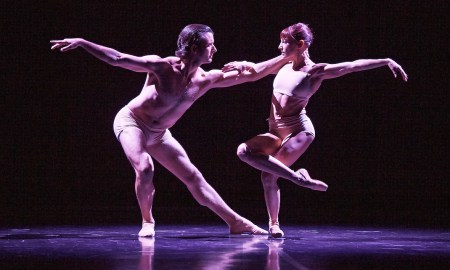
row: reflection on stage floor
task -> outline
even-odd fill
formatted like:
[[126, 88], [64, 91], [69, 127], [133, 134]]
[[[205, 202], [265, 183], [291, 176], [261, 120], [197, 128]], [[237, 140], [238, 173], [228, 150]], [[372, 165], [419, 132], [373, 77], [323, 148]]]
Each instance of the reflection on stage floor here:
[[283, 226], [286, 236], [282, 239], [275, 239], [265, 236], [237, 235], [229, 235], [225, 225], [161, 225], [157, 224], [155, 238], [139, 238], [137, 234], [139, 226], [100, 226], [4, 228], [0, 230], [0, 269], [152, 269], [345, 269], [450, 269], [450, 231], [445, 230], [351, 227], [327, 227]]

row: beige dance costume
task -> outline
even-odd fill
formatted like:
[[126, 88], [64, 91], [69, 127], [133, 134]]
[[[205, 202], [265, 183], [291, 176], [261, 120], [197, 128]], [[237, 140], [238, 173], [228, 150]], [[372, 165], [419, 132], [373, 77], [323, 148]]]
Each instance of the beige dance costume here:
[[133, 113], [126, 105], [118, 112], [115, 118], [113, 126], [116, 137], [119, 141], [120, 134], [127, 128], [132, 127], [140, 129], [144, 134], [146, 138], [146, 145], [152, 145], [163, 142], [168, 139], [172, 137], [171, 132], [167, 129], [158, 129], [150, 127], [137, 117]]
[[275, 104], [276, 100], [275, 94], [276, 96], [278, 94], [290, 96], [291, 98], [298, 99], [294, 107], [300, 107], [300, 112], [298, 115], [288, 116], [277, 116], [271, 110], [271, 114], [268, 119], [269, 125], [269, 132], [273, 134], [282, 139], [282, 145], [286, 142], [292, 137], [302, 132], [306, 133], [310, 135], [315, 136], [315, 130], [313, 125], [310, 119], [306, 114], [305, 108], [309, 100], [309, 98], [314, 93], [308, 94], [304, 92], [305, 96], [299, 96], [290, 92], [278, 89], [274, 89], [274, 95], [272, 98], [272, 103]]

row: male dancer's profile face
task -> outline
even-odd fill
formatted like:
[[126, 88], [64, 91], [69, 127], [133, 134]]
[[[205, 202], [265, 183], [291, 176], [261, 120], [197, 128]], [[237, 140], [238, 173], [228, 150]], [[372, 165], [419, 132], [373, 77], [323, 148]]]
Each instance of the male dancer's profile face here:
[[213, 58], [213, 56], [217, 51], [217, 49], [214, 44], [214, 37], [212, 33], [205, 33], [202, 38], [202, 46], [198, 48], [198, 53], [200, 60], [200, 62], [205, 63], [211, 63]]

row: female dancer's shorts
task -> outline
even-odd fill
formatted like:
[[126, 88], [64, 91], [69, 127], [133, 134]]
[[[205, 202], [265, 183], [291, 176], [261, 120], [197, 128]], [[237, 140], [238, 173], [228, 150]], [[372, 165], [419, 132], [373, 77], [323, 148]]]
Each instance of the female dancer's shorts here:
[[282, 145], [288, 141], [292, 137], [302, 132], [310, 135], [315, 136], [315, 130], [313, 125], [310, 119], [306, 114], [306, 110], [302, 110], [302, 112], [297, 116], [284, 117], [279, 119], [268, 119], [269, 123], [269, 132], [277, 136], [282, 139]]

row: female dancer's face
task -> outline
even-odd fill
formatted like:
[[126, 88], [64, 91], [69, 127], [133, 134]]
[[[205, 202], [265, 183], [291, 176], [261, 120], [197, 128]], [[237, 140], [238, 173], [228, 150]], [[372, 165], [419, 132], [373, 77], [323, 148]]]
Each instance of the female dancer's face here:
[[280, 42], [278, 49], [280, 50], [282, 55], [285, 56], [289, 56], [293, 54], [296, 54], [299, 48], [298, 43], [289, 39], [281, 39]]

